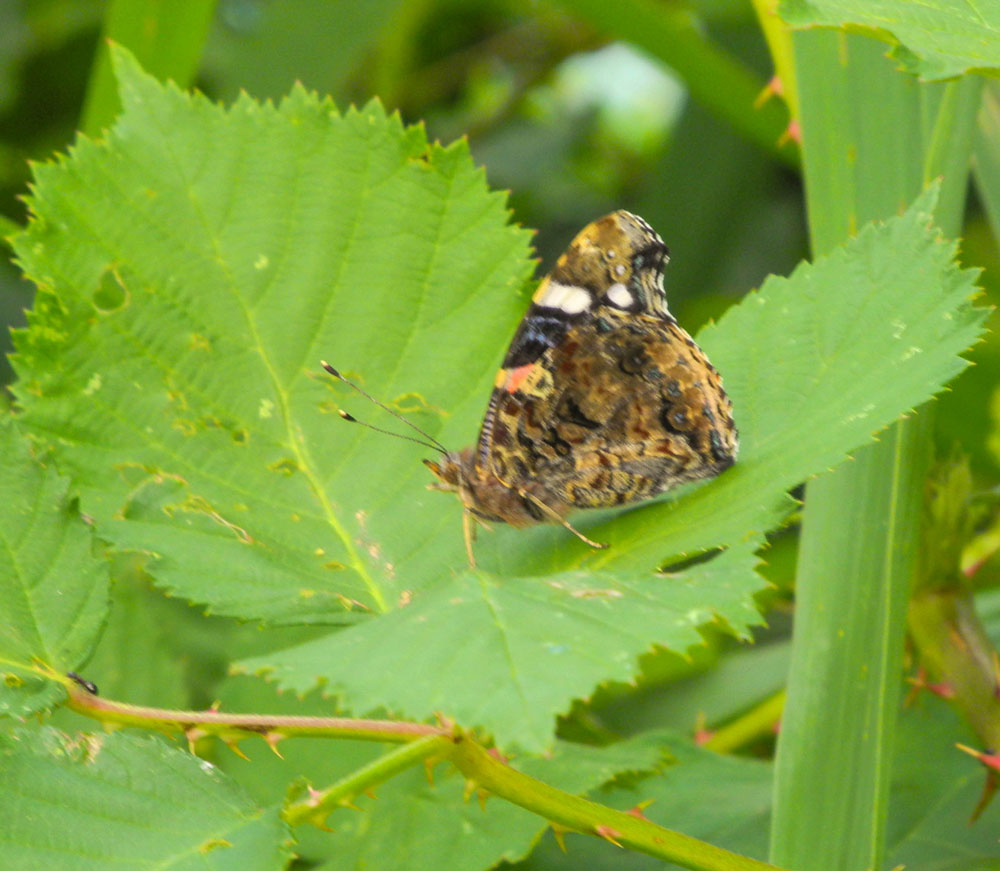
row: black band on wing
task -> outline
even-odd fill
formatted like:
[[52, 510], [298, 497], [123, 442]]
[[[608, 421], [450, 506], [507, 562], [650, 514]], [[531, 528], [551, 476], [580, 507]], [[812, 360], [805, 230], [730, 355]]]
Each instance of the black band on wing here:
[[559, 344], [563, 341], [574, 318], [558, 310], [543, 308], [533, 303], [514, 336], [502, 365], [504, 369], [514, 368], [535, 362], [546, 350]]

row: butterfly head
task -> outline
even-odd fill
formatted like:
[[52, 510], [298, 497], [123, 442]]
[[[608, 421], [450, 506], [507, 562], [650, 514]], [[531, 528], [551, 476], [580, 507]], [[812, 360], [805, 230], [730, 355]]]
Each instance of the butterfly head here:
[[494, 476], [478, 467], [475, 462], [473, 448], [469, 447], [457, 452], [448, 452], [438, 461], [424, 459], [424, 463], [439, 480], [428, 485], [428, 489], [456, 493], [466, 511], [480, 519], [504, 522], [517, 527], [527, 526], [538, 522], [538, 518], [527, 509], [522, 496], [514, 489], [506, 485]]

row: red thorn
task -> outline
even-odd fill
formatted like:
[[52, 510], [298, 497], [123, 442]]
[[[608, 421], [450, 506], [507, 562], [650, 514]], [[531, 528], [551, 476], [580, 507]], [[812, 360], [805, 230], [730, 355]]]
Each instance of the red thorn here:
[[950, 683], [944, 682], [927, 684], [927, 689], [934, 694], [944, 699], [950, 699], [955, 697], [955, 689]]
[[956, 744], [957, 748], [977, 759], [982, 764], [993, 771], [1000, 772], [1000, 753], [993, 751], [980, 751], [962, 744]]
[[696, 720], [693, 740], [697, 746], [703, 746], [709, 741], [714, 734], [712, 730], [708, 729], [706, 719], [705, 713], [700, 710], [696, 716]]
[[694, 743], [698, 746], [704, 746], [713, 737], [715, 733], [713, 730], [705, 729], [697, 729], [694, 734]]
[[948, 682], [931, 683], [927, 681], [925, 668], [921, 665], [918, 669], [916, 676], [907, 679], [913, 689], [908, 695], [906, 702], [907, 706], [912, 703], [921, 690], [926, 690], [941, 698], [946, 699], [954, 698], [955, 694], [955, 688]]
[[373, 788], [368, 788], [363, 790], [363, 794], [373, 800], [377, 800], [377, 796]]
[[962, 574], [967, 578], [972, 578], [983, 566], [987, 561], [989, 557], [984, 557], [967, 566], [966, 568], [962, 570]]
[[802, 141], [802, 132], [800, 123], [797, 119], [793, 119], [788, 125], [785, 131], [778, 139], [778, 145], [783, 146], [789, 142], [794, 142], [801, 147]]
[[509, 757], [505, 756], [500, 752], [498, 748], [492, 747], [487, 750], [487, 753], [502, 764], [507, 765], [509, 761]]
[[758, 109], [771, 99], [772, 96], [784, 97], [784, 89], [783, 84], [779, 76], [776, 73], [763, 88], [754, 101], [754, 108]]
[[622, 833], [608, 826], [603, 825], [595, 826], [595, 833], [600, 837], [621, 848], [623, 848], [621, 843], [616, 839], [622, 837]]
[[626, 811], [627, 814], [643, 821], [651, 822], [646, 815], [642, 812], [654, 802], [653, 798], [639, 803], [634, 807]]

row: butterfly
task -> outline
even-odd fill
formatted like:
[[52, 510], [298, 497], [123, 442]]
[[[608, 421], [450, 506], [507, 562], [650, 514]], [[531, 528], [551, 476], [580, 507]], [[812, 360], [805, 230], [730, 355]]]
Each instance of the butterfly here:
[[[462, 504], [466, 549], [473, 567], [474, 521], [498, 521], [520, 528], [543, 522], [560, 523], [592, 547], [605, 547], [577, 531], [566, 518], [572, 510], [624, 505], [646, 500], [686, 482], [713, 477], [734, 464], [738, 450], [738, 434], [720, 376], [701, 349], [668, 310], [662, 275], [670, 254], [662, 239], [642, 218], [620, 209], [583, 228], [539, 285], [509, 347], [494, 384], [476, 445], [451, 452], [431, 438], [442, 459], [424, 461], [438, 480], [429, 487], [456, 493]], [[325, 369], [360, 390], [326, 362]]]

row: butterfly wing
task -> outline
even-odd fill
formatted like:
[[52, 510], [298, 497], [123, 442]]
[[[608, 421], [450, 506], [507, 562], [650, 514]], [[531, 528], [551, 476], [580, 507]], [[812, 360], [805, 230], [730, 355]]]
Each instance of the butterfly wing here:
[[570, 507], [599, 507], [640, 501], [684, 482], [714, 476], [734, 462], [738, 438], [720, 377], [691, 337], [678, 325], [667, 309], [661, 278], [668, 251], [659, 236], [640, 219], [626, 212], [616, 212], [584, 228], [540, 285], [510, 347], [495, 384], [476, 450], [476, 468], [516, 490], [528, 489], [562, 514]]

